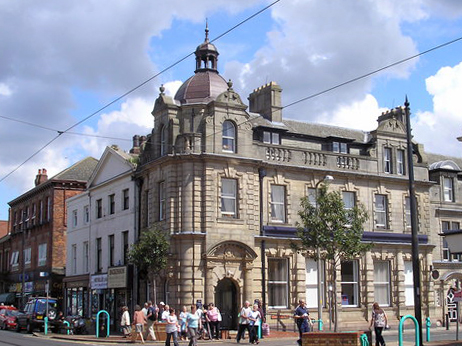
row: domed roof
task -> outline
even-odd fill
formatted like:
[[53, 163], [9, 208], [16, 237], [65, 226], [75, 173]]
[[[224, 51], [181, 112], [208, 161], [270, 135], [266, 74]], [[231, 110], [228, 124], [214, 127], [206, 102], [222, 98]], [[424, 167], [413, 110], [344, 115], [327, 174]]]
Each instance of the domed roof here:
[[208, 34], [208, 26], [206, 25], [204, 42], [199, 45], [195, 51], [196, 59], [196, 66], [195, 75], [191, 77], [181, 85], [174, 98], [182, 104], [201, 103], [208, 103], [213, 100], [214, 100], [223, 92], [228, 90], [227, 82], [219, 74], [217, 69], [218, 51], [215, 46], [209, 41]]
[[215, 71], [207, 70], [197, 72], [185, 82], [182, 85], [178, 90], [174, 98], [182, 104], [201, 103], [208, 103], [216, 99], [220, 94], [228, 89], [227, 82]]
[[439, 169], [448, 170], [461, 171], [461, 170], [457, 164], [454, 161], [450, 160], [444, 160], [442, 161], [436, 162], [431, 164], [429, 168], [430, 170], [434, 170]]

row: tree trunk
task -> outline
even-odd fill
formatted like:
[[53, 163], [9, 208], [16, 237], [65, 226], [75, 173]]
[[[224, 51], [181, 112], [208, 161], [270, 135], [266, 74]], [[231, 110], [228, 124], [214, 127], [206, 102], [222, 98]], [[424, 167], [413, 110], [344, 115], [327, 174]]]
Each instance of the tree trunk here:
[[153, 303], [153, 305], [157, 305], [157, 292], [156, 281], [156, 277], [154, 273], [150, 273], [149, 275], [150, 291], [150, 295], [151, 299], [150, 299]]
[[338, 315], [337, 296], [337, 274], [335, 260], [333, 260], [333, 303], [334, 323], [334, 332], [338, 332]]

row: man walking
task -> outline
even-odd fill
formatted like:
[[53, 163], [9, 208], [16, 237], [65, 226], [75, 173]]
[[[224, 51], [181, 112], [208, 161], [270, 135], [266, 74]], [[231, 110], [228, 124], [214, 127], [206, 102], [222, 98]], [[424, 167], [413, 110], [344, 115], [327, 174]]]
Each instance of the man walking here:
[[303, 299], [299, 299], [299, 304], [295, 311], [294, 316], [295, 321], [297, 325], [299, 332], [299, 340], [297, 340], [298, 344], [302, 346], [302, 334], [310, 331], [310, 326], [309, 313], [307, 308], [306, 307], [305, 302]]
[[147, 341], [149, 335], [154, 342], [156, 339], [154, 328], [154, 323], [157, 319], [157, 308], [153, 306], [152, 301], [148, 301], [147, 316], [147, 333], [145, 338]]

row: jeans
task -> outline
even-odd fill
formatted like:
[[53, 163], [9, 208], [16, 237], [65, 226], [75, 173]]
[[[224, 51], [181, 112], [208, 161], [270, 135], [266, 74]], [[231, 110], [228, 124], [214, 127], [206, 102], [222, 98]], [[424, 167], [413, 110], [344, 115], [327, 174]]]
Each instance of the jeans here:
[[219, 321], [211, 321], [207, 323], [209, 323], [210, 331], [210, 339], [215, 338], [215, 339], [219, 339], [220, 338], [219, 333]]
[[249, 342], [252, 343], [257, 343], [258, 341], [258, 333], [259, 327], [258, 325], [254, 325], [250, 327], [250, 335]]
[[165, 346], [170, 346], [170, 340], [173, 336], [173, 342], [174, 346], [179, 346], [178, 341], [178, 331], [173, 331], [175, 332], [167, 333], [166, 341], [165, 342]]
[[189, 346], [196, 346], [197, 344], [197, 328], [188, 327], [188, 334], [190, 339]]
[[385, 346], [385, 341], [382, 335], [383, 329], [385, 328], [381, 327], [375, 327], [376, 341], [376, 346], [383, 345], [381, 346]]

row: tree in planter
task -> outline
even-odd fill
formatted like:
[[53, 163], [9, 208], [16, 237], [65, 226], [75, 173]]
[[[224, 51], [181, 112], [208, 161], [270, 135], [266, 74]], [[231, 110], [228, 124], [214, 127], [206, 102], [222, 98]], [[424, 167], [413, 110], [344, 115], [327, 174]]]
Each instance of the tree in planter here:
[[337, 332], [338, 328], [337, 295], [337, 271], [341, 264], [341, 260], [350, 260], [369, 250], [373, 244], [362, 243], [363, 226], [368, 218], [367, 212], [362, 204], [358, 204], [350, 209], [345, 209], [342, 197], [339, 191], [328, 192], [327, 186], [321, 186], [318, 190], [316, 198], [316, 204], [312, 204], [307, 197], [301, 199], [301, 209], [298, 213], [301, 219], [301, 223], [297, 223], [297, 235], [302, 242], [292, 246], [298, 251], [303, 251], [316, 260], [321, 260], [318, 256], [318, 252], [309, 250], [321, 249], [320, 254], [330, 265], [333, 288], [334, 331]]
[[151, 228], [142, 232], [138, 241], [131, 246], [128, 255], [129, 260], [132, 264], [136, 265], [139, 271], [146, 273], [148, 281], [150, 284], [151, 290], [150, 294], [155, 303], [157, 300], [156, 279], [159, 274], [167, 265], [167, 260], [169, 248], [169, 243], [166, 234], [162, 231], [156, 228]]

